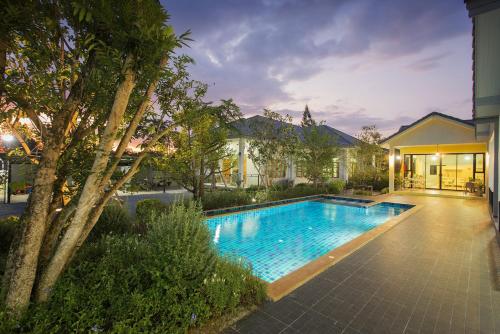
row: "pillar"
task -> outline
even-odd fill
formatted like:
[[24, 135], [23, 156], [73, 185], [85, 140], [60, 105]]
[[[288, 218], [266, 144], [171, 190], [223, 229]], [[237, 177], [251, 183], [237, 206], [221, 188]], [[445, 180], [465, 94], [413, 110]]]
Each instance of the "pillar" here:
[[243, 138], [239, 138], [238, 147], [238, 180], [237, 184], [239, 188], [240, 187], [244, 186], [244, 182], [243, 178], [244, 174], [244, 163], [245, 143], [245, 139]]
[[494, 125], [494, 155], [492, 158], [490, 155], [489, 159], [494, 159], [494, 170], [488, 172], [494, 173], [493, 176], [494, 183], [493, 188], [493, 204], [492, 211], [494, 217], [498, 217], [499, 213], [499, 184], [500, 180], [499, 176], [500, 170], [499, 158], [500, 144], [500, 124], [499, 119], [496, 119]]
[[394, 147], [391, 146], [389, 150], [389, 191], [390, 193], [394, 192], [395, 170], [395, 151]]

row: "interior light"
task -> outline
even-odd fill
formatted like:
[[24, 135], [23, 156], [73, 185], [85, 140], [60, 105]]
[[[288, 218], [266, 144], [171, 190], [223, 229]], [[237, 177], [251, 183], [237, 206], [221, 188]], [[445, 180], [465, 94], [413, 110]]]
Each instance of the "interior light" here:
[[469, 161], [470, 159], [471, 161], [471, 157], [467, 155], [465, 156], [465, 160]]
[[1, 134], [3, 135], [1, 137], [3, 141], [10, 142], [14, 140], [14, 136], [12, 134], [8, 134], [9, 133], [5, 134]]
[[401, 156], [397, 155], [399, 156], [396, 156], [396, 160], [401, 160]]
[[437, 156], [433, 156], [431, 159], [432, 161], [436, 161], [437, 160]]

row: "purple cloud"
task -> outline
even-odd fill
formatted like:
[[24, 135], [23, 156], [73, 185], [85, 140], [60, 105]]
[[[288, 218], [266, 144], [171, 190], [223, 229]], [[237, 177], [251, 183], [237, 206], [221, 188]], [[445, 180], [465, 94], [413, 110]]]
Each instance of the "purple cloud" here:
[[[172, 17], [172, 23], [178, 33], [191, 28], [194, 41], [186, 52], [198, 62], [191, 70], [195, 78], [212, 84], [209, 97], [214, 100], [231, 97], [242, 106], [243, 112], [250, 113], [258, 107], [279, 103], [294, 102], [294, 96], [285, 88], [290, 82], [307, 80], [322, 72], [325, 68], [341, 60], [370, 54], [369, 58], [362, 58], [362, 62], [385, 61], [418, 54], [424, 50], [464, 34], [470, 34], [470, 24], [462, 2], [454, 0], [426, 0], [412, 1], [390, 0], [262, 0], [258, 1], [212, 0], [187, 1], [183, 0], [161, 0]], [[448, 54], [440, 53], [432, 57], [424, 57], [408, 65], [411, 70], [422, 71], [435, 68]], [[328, 119], [335, 117], [348, 126], [353, 115], [346, 116], [331, 114]], [[366, 125], [372, 120], [368, 113], [355, 114]], [[353, 111], [339, 110], [348, 114]]]

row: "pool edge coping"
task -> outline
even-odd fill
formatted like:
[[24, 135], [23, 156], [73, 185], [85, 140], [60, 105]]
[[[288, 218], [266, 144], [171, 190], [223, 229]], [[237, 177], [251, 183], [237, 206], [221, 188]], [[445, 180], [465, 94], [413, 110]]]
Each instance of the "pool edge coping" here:
[[[371, 241], [388, 231], [420, 210], [424, 206], [418, 204], [396, 203], [401, 204], [414, 205], [412, 207], [397, 216], [390, 219], [386, 222], [368, 231], [346, 243], [333, 249], [316, 259], [309, 262], [303, 266], [271, 283], [262, 280], [266, 285], [267, 294], [270, 299], [275, 302], [279, 300], [323, 272], [341, 261], [364, 246]], [[380, 201], [379, 204], [385, 201]]]
[[[340, 196], [332, 194], [318, 194], [314, 195], [311, 195], [281, 200], [262, 203], [251, 204], [218, 209], [206, 210], [202, 212], [206, 218], [211, 218], [215, 217], [228, 215], [233, 214], [240, 212], [252, 211], [272, 207], [286, 205], [308, 200], [324, 198], [345, 198], [353, 200], [352, 205], [355, 201], [359, 201], [360, 207], [367, 207], [382, 203], [385, 201], [380, 201], [369, 199], [357, 197]], [[348, 205], [344, 203], [340, 202], [334, 204]], [[404, 204], [402, 203], [394, 203], [397, 204]]]

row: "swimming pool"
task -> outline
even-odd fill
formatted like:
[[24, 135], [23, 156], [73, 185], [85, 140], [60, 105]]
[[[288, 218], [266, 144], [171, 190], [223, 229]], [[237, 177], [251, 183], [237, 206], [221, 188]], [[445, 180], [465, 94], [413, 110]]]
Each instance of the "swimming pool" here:
[[369, 207], [360, 207], [337, 204], [314, 200], [300, 202], [219, 216], [211, 217], [206, 220], [212, 235], [214, 243], [221, 253], [242, 258], [251, 263], [254, 274], [265, 281], [271, 283], [357, 237], [409, 209], [411, 205], [388, 203], [383, 202]]

